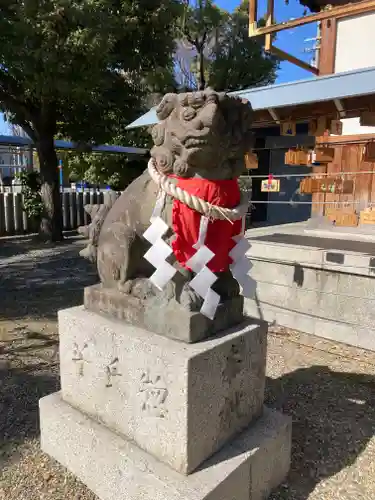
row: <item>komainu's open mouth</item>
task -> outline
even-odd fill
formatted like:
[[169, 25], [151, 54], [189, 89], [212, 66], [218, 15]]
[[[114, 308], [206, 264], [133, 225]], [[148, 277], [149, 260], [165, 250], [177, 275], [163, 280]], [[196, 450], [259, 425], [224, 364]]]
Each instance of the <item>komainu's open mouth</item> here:
[[201, 146], [208, 145], [208, 140], [204, 138], [189, 138], [184, 141], [184, 147], [188, 149], [191, 148], [199, 147]]

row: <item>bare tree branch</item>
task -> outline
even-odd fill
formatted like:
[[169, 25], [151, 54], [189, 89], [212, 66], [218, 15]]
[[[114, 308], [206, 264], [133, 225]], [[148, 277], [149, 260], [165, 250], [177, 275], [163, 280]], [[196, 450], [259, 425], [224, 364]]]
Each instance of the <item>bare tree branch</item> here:
[[180, 78], [180, 84], [184, 87], [188, 89], [192, 90], [197, 88], [197, 83], [194, 75], [188, 66], [189, 62], [181, 56], [176, 56], [175, 61], [178, 67], [177, 74]]

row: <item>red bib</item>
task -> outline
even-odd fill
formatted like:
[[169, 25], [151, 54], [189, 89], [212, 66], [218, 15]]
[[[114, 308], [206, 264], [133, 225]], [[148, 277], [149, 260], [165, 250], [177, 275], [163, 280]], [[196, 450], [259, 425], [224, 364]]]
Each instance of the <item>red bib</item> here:
[[[175, 238], [172, 243], [172, 247], [177, 260], [183, 267], [188, 268], [185, 263], [198, 251], [192, 246], [198, 242], [200, 223], [202, 215], [181, 202], [175, 199], [173, 203], [172, 221]], [[240, 202], [241, 195], [237, 180], [209, 180], [198, 178], [178, 178], [178, 187], [214, 205], [229, 208], [235, 208]], [[232, 238], [241, 232], [241, 219], [232, 223], [227, 220], [211, 220], [208, 225], [205, 244], [215, 255], [206, 265], [214, 273], [227, 271], [232, 261], [228, 254], [236, 244]]]

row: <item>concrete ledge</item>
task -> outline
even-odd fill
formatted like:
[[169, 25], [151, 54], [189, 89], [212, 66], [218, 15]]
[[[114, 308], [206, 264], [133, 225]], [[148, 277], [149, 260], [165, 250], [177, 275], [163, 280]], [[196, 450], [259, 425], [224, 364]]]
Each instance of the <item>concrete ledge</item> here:
[[288, 310], [282, 307], [251, 300], [245, 301], [245, 313], [251, 317], [260, 318], [270, 323], [274, 322], [279, 325], [334, 341], [343, 343], [368, 350], [375, 351], [375, 330], [369, 328], [353, 325], [343, 322], [341, 323], [336, 320], [331, 320], [294, 310]]
[[[374, 268], [372, 261], [373, 257], [369, 255], [357, 252], [353, 252], [331, 249], [333, 250], [325, 250], [317, 247], [313, 247], [290, 245], [249, 239], [251, 247], [246, 256], [251, 260], [258, 260], [267, 263], [268, 261], [279, 263], [285, 265], [300, 265], [314, 269], [351, 274], [362, 276], [374, 276]], [[340, 263], [330, 261], [332, 253], [340, 257]]]
[[206, 462], [195, 472], [189, 476], [183, 476], [155, 459], [132, 443], [122, 438], [70, 406], [62, 400], [58, 392], [40, 400], [41, 436], [42, 449], [65, 466], [81, 480], [102, 500], [262, 500], [285, 479], [290, 467], [291, 443], [291, 419], [269, 409], [265, 409], [263, 416], [250, 428]]
[[325, 238], [336, 239], [355, 239], [361, 241], [375, 242], [375, 233], [372, 225], [359, 224], [357, 227], [336, 227], [332, 225], [328, 227], [324, 228], [312, 228], [307, 226], [304, 230], [304, 233], [308, 235], [321, 237]]
[[[374, 270], [373, 256], [368, 250], [368, 244], [373, 241], [369, 238], [359, 237], [355, 234], [350, 234], [350, 231], [338, 233], [327, 231], [316, 230], [303, 223], [290, 224], [252, 229], [245, 233], [251, 246], [247, 255], [251, 260], [256, 259], [263, 261], [275, 261], [290, 265], [297, 264], [308, 267], [348, 274], [374, 277]], [[313, 246], [311, 244], [307, 246], [302, 243], [310, 236], [319, 239], [327, 239], [332, 240], [332, 248], [328, 248], [323, 245]], [[358, 243], [356, 250], [336, 248], [334, 243], [335, 239], [351, 240]], [[284, 242], [271, 239], [275, 235], [284, 236]], [[296, 244], [296, 237], [300, 237], [300, 243]], [[367, 244], [367, 250], [362, 246]], [[332, 261], [332, 253], [335, 257]]]

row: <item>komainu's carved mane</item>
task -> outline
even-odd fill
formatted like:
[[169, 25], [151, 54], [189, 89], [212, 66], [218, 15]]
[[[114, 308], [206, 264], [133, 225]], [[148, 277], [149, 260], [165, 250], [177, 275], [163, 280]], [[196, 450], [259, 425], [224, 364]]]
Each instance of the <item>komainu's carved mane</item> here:
[[253, 137], [251, 129], [253, 113], [250, 104], [244, 105], [244, 101], [207, 88], [205, 91], [181, 94], [166, 94], [156, 110], [160, 122], [152, 128], [152, 135], [154, 146], [151, 151], [151, 156], [156, 160], [159, 170], [166, 174], [173, 174], [183, 177], [191, 177], [197, 174], [214, 179], [238, 177], [243, 172], [243, 159], [246, 152], [251, 148]]

